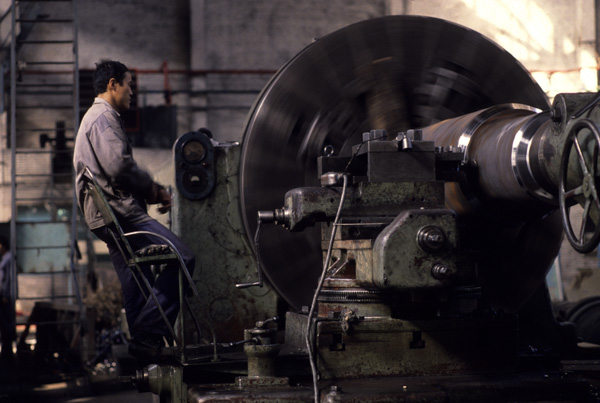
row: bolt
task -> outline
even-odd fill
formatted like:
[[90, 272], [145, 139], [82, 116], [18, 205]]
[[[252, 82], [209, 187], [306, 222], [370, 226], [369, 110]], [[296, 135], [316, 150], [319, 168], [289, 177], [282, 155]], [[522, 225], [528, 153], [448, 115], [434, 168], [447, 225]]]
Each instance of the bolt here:
[[435, 264], [432, 268], [432, 276], [437, 279], [440, 280], [445, 280], [449, 279], [452, 275], [453, 273], [452, 269], [448, 266], [444, 264], [438, 263], [439, 264]]
[[417, 236], [417, 240], [419, 247], [425, 251], [430, 252], [434, 252], [439, 251], [445, 246], [446, 242], [446, 237], [442, 229], [436, 226], [429, 225], [422, 228], [418, 231]]

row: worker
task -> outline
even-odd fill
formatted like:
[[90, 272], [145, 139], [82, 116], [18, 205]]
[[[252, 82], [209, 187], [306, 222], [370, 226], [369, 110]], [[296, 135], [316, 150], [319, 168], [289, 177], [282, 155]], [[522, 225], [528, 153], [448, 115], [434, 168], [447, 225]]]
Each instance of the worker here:
[[14, 357], [13, 348], [13, 343], [16, 339], [16, 335], [15, 316], [11, 283], [11, 271], [12, 255], [10, 251], [10, 243], [6, 237], [0, 235], [0, 314], [0, 334], [2, 341], [0, 355], [0, 360], [9, 360]]
[[[124, 260], [122, 254], [107, 230], [99, 211], [86, 187], [85, 166], [93, 173], [104, 192], [124, 232], [147, 231], [159, 234], [170, 240], [181, 255], [189, 271], [193, 272], [195, 260], [193, 253], [176, 235], [147, 214], [147, 204], [159, 204], [158, 211], [165, 214], [171, 207], [172, 199], [168, 191], [153, 180], [149, 174], [138, 166], [133, 157], [131, 145], [126, 136], [121, 114], [130, 108], [132, 94], [132, 74], [123, 63], [113, 61], [98, 63], [92, 80], [96, 98], [82, 119], [75, 143], [73, 162], [76, 174], [76, 187], [79, 206], [87, 224], [94, 234], [107, 244], [111, 259], [120, 280], [127, 320], [132, 338], [129, 347], [129, 352], [141, 362], [154, 362], [161, 359], [161, 348], [170, 335], [169, 329], [152, 298], [146, 299], [139, 288], [134, 273]], [[143, 267], [144, 273], [153, 288], [154, 292], [172, 327], [179, 312], [178, 270], [166, 268], [155, 280], [149, 267]], [[139, 235], [128, 238], [135, 251], [151, 244], [161, 243], [156, 238], [146, 235]]]

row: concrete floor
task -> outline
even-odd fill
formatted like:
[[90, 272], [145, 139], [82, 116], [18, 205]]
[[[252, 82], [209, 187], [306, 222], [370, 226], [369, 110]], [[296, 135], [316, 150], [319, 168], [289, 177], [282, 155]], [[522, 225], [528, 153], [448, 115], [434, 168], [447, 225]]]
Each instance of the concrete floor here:
[[12, 359], [0, 359], [0, 403], [32, 402], [59, 403], [105, 402], [110, 403], [143, 403], [159, 402], [158, 397], [150, 393], [139, 393], [135, 387], [130, 382], [124, 381], [120, 382], [118, 376], [129, 376], [134, 374], [138, 363], [130, 356], [126, 359], [121, 359], [114, 370], [101, 372], [95, 371], [80, 365], [72, 365], [66, 360], [55, 359], [25, 354], [20, 354]]

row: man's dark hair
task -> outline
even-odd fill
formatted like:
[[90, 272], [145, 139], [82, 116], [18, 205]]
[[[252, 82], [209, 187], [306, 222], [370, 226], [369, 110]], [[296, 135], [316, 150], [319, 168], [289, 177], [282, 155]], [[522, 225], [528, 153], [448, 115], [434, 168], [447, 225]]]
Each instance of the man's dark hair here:
[[118, 83], [122, 85], [125, 74], [129, 70], [125, 65], [117, 61], [107, 61], [96, 64], [96, 69], [93, 80], [93, 88], [96, 96], [105, 92], [108, 84], [111, 78], [115, 78]]

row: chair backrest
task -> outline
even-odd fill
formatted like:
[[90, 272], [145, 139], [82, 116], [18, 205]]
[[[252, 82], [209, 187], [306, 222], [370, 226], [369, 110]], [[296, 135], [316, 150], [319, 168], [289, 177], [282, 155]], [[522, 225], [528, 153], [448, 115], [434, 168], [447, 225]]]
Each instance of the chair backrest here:
[[128, 262], [133, 256], [133, 251], [120, 225], [114, 212], [110, 206], [107, 199], [94, 174], [90, 171], [88, 167], [85, 167], [85, 177], [89, 180], [87, 186], [90, 194], [103, 219], [105, 225], [111, 234], [124, 257]]
[[90, 171], [88, 167], [85, 167], [85, 175], [89, 181], [88, 182], [88, 191], [91, 196], [103, 219], [105, 225], [108, 226], [118, 225], [118, 222], [114, 213], [108, 202], [108, 201], [94, 174]]

